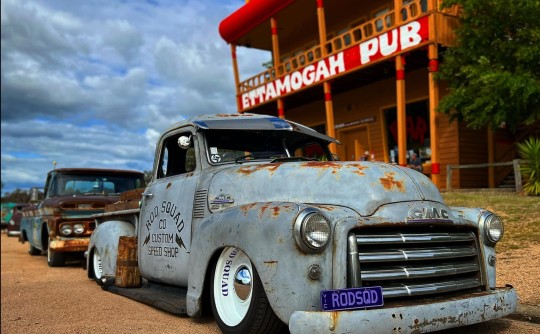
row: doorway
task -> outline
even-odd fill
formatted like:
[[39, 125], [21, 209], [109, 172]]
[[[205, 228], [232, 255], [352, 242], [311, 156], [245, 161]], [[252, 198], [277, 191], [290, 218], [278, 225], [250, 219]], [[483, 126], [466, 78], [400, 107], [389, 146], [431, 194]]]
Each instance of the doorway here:
[[367, 126], [360, 126], [347, 129], [340, 130], [338, 137], [342, 144], [343, 145], [339, 146], [338, 153], [341, 160], [348, 161], [354, 161], [363, 160], [370, 157], [365, 157], [365, 152], [371, 152], [369, 140], [369, 134]]

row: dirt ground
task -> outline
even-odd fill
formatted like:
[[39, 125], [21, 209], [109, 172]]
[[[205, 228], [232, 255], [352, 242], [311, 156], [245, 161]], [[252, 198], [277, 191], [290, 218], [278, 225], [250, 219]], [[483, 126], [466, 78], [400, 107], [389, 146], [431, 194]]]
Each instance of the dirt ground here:
[[[93, 282], [86, 277], [86, 273], [78, 264], [62, 268], [48, 268], [45, 256], [30, 256], [27, 252], [28, 244], [20, 244], [16, 238], [9, 238], [2, 232], [1, 239], [1, 333], [15, 334], [52, 333], [176, 333], [221, 333], [211, 317], [196, 321], [188, 317], [178, 317], [132, 300], [104, 291]], [[533, 247], [499, 255], [498, 284], [509, 283], [516, 287], [522, 303], [536, 308], [540, 307], [540, 288], [538, 280], [540, 276], [540, 247]], [[440, 332], [446, 334], [513, 333], [540, 333], [540, 324], [504, 318], [483, 324]]]

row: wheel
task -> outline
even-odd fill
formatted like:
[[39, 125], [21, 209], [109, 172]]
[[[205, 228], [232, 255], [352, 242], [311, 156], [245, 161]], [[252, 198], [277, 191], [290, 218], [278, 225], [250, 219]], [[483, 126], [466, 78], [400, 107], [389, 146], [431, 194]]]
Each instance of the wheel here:
[[38, 255], [42, 254], [41, 253], [41, 251], [33, 246], [32, 245], [29, 241], [28, 244], [29, 242], [28, 253], [33, 256]]
[[47, 250], [47, 259], [49, 267], [60, 267], [65, 265], [65, 254], [61, 252], [56, 252], [50, 249], [50, 240], [49, 242], [49, 246]]
[[103, 276], [103, 272], [102, 261], [98, 250], [94, 248], [92, 255], [92, 266], [93, 270], [94, 278], [98, 283], [101, 283], [101, 279]]
[[283, 333], [284, 325], [273, 311], [269, 303], [259, 277], [249, 258], [241, 250], [231, 247], [224, 249], [216, 263], [212, 273], [211, 290], [212, 310], [217, 324], [224, 333]]

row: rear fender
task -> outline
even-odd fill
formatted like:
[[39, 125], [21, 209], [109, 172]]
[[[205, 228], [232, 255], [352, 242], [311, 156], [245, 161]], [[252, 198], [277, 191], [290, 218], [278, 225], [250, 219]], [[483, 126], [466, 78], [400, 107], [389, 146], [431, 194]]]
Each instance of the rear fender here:
[[[331, 286], [332, 247], [328, 247], [320, 254], [306, 254], [298, 246], [293, 235], [293, 225], [300, 211], [308, 206], [291, 203], [269, 202], [271, 203], [256, 203], [230, 208], [215, 214], [202, 221], [197, 227], [193, 235], [188, 283], [187, 312], [191, 317], [201, 316], [202, 296], [206, 271], [210, 273], [213, 269], [208, 267], [214, 254], [218, 254], [226, 247], [236, 247], [242, 250], [251, 260], [259, 275], [269, 301], [276, 315], [286, 323], [294, 310], [316, 309], [320, 303], [319, 290]], [[317, 265], [324, 270], [320, 280], [311, 280], [308, 276], [308, 270], [311, 265]]]
[[93, 253], [97, 250], [100, 255], [102, 263], [103, 275], [105, 277], [114, 277], [116, 272], [116, 265], [118, 249], [118, 243], [120, 236], [135, 236], [135, 229], [133, 224], [123, 221], [108, 221], [98, 225], [92, 234], [88, 248], [87, 265], [87, 273], [89, 278], [93, 278]]

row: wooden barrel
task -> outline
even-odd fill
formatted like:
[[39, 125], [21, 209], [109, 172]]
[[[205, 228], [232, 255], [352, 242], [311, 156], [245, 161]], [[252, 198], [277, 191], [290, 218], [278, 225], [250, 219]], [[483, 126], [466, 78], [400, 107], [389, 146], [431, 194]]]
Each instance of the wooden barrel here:
[[133, 236], [121, 236], [119, 239], [117, 260], [116, 265], [116, 270], [115, 285], [124, 288], [137, 288], [141, 286], [141, 275], [138, 267], [137, 246], [137, 237]]

